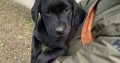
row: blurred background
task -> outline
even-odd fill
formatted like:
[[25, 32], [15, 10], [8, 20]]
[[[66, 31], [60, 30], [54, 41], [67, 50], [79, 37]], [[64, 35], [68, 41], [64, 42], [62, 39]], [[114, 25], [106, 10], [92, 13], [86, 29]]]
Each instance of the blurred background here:
[[[30, 10], [33, 5], [34, 1], [35, 0], [0, 0], [0, 63], [30, 63], [31, 47], [31, 38], [33, 26], [34, 26], [33, 23], [31, 16], [31, 14]], [[81, 0], [77, 0], [78, 3]]]
[[[28, 0], [13, 0], [21, 4], [26, 6], [27, 8], [31, 8], [33, 6], [34, 2], [34, 0], [29, 0], [29, 3]], [[78, 2], [82, 0], [76, 0]]]

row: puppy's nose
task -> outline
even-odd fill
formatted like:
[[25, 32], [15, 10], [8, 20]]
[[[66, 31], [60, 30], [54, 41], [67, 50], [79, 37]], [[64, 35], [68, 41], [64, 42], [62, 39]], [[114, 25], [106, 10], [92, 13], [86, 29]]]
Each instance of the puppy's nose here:
[[58, 26], [57, 28], [56, 26], [56, 33], [60, 35], [64, 33], [64, 28], [66, 27], [62, 26]]

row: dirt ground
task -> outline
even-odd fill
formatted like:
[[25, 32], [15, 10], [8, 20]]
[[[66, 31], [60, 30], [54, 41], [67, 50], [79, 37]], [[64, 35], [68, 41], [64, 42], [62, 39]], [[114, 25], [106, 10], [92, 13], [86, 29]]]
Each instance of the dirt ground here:
[[10, 0], [0, 0], [0, 63], [30, 63], [31, 47], [31, 36], [33, 24], [31, 17], [30, 10], [26, 8], [23, 6], [21, 6]]

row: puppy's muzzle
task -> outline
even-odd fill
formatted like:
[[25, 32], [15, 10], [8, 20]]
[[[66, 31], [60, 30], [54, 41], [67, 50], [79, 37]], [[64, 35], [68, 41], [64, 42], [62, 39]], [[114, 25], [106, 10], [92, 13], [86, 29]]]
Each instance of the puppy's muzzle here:
[[55, 30], [58, 36], [59, 35], [63, 35], [65, 30], [65, 26], [57, 26]]

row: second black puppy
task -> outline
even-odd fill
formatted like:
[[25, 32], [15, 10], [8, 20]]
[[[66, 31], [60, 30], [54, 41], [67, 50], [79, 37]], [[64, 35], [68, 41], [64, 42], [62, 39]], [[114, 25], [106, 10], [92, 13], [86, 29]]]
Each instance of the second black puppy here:
[[[32, 17], [35, 23], [35, 26], [33, 31], [32, 44], [32, 54], [31, 63], [50, 63], [55, 59], [60, 56], [67, 54], [68, 44], [70, 39], [77, 29], [82, 22], [84, 18], [85, 14], [84, 10], [74, 1], [76, 0], [35, 0], [34, 7], [33, 5], [32, 12]], [[41, 46], [44, 45], [50, 48], [50, 49], [43, 51]], [[41, 17], [39, 19], [39, 15], [40, 13]]]

